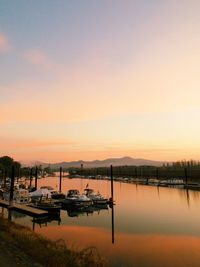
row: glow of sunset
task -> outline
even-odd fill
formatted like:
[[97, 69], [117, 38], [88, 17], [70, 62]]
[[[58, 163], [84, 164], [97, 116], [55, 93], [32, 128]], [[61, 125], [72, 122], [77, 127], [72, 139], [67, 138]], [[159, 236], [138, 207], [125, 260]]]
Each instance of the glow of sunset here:
[[66, 1], [62, 0], [26, 1], [8, 1], [2, 0], [0, 6], [0, 156], [9, 155], [18, 160], [39, 160], [50, 162], [77, 160], [88, 160], [127, 156], [157, 160], [170, 160], [191, 159], [200, 160], [200, 107], [199, 103], [200, 95], [200, 55], [199, 51], [200, 43], [200, 0], [165, 0], [161, 1], [153, 0], [130, 1], [112, 0], [92, 1], [88, 0]]

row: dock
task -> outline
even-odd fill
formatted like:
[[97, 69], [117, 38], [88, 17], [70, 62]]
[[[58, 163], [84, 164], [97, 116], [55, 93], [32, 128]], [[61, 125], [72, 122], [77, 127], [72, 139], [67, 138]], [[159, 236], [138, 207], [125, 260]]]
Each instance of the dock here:
[[48, 212], [37, 208], [35, 208], [22, 204], [13, 203], [13, 205], [10, 205], [8, 201], [2, 200], [0, 200], [0, 206], [6, 208], [10, 210], [14, 210], [27, 215], [33, 217], [43, 217], [48, 216]]

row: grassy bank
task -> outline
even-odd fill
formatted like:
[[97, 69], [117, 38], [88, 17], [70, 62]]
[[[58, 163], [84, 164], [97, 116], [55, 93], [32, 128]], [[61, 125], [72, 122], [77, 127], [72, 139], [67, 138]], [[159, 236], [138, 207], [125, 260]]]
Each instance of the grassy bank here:
[[99, 255], [95, 248], [88, 248], [81, 251], [73, 251], [67, 248], [63, 240], [53, 241], [47, 239], [40, 235], [34, 233], [28, 228], [16, 224], [2, 218], [0, 218], [0, 228], [1, 252], [4, 251], [6, 255], [15, 256], [14, 254], [22, 254], [17, 256], [22, 258], [25, 264], [20, 266], [30, 266], [67, 267], [107, 267], [108, 263], [103, 259]]

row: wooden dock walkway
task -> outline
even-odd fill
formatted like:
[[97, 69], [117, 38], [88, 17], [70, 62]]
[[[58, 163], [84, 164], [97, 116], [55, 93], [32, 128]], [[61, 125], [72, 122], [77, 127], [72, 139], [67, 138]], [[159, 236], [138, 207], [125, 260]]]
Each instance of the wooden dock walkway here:
[[33, 217], [41, 217], [48, 216], [48, 212], [43, 210], [27, 206], [28, 205], [13, 203], [14, 204], [10, 206], [8, 201], [2, 200], [0, 200], [0, 206], [4, 207], [10, 210], [14, 210], [30, 216]]

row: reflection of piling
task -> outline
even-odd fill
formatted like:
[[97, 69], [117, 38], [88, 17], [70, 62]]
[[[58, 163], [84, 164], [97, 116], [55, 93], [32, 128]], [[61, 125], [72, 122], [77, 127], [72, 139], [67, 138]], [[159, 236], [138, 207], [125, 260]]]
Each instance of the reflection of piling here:
[[11, 209], [8, 209], [8, 220], [11, 221], [12, 221], [12, 213]]
[[63, 191], [62, 190], [62, 167], [60, 167], [60, 173], [59, 186], [59, 192]]
[[12, 205], [14, 192], [14, 187], [15, 173], [15, 169], [13, 165], [12, 167], [11, 178], [10, 193], [9, 201], [9, 205]]
[[36, 165], [35, 174], [35, 190], [37, 190], [37, 186], [38, 172], [38, 167]]
[[158, 185], [157, 188], [158, 197], [160, 200], [160, 189]]
[[190, 190], [186, 189], [186, 193], [188, 208], [190, 206], [190, 202], [189, 191]]
[[112, 212], [112, 215], [111, 220], [112, 218], [111, 224], [112, 222], [112, 243], [113, 245], [115, 240], [114, 239], [114, 206], [113, 204], [111, 208]]
[[188, 179], [187, 168], [184, 168], [185, 178], [185, 183], [187, 186], [188, 182]]
[[110, 199], [113, 203], [113, 167], [111, 164], [110, 168], [110, 172], [111, 184], [111, 199]]
[[35, 230], [35, 223], [33, 219], [32, 229], [33, 233]]

